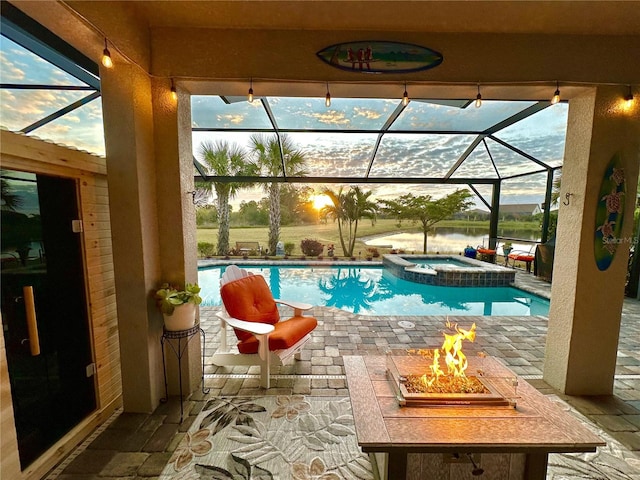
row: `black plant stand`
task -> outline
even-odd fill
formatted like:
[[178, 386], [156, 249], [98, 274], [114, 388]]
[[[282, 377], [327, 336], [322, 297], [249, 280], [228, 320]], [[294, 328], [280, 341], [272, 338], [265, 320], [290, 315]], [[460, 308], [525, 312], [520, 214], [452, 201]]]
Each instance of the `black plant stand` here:
[[[168, 400], [168, 388], [164, 345], [166, 340], [169, 340], [168, 343], [178, 360], [179, 385], [180, 397], [180, 424], [183, 420], [183, 398], [182, 375], [181, 362], [183, 355], [187, 348], [189, 343], [193, 337], [199, 333], [202, 337], [202, 370], [201, 385], [202, 393], [205, 394], [209, 392], [209, 388], [205, 388], [204, 384], [205, 346], [206, 339], [204, 330], [198, 324], [189, 329], [173, 331], [167, 330], [163, 327], [163, 333], [161, 339], [161, 344], [163, 367], [165, 390], [165, 397], [161, 400], [162, 404]], [[170, 340], [177, 340], [177, 346], [172, 342]]]

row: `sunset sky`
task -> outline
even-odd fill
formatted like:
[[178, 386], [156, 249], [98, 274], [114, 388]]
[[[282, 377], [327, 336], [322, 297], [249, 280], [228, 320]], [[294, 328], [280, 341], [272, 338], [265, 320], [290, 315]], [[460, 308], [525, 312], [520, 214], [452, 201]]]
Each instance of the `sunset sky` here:
[[[369, 177], [443, 177], [462, 155], [478, 133], [536, 103], [485, 101], [481, 108], [440, 105], [426, 101], [413, 100], [406, 108], [383, 137]], [[366, 173], [377, 137], [377, 132], [400, 103], [400, 99], [332, 99], [331, 107], [326, 107], [323, 98], [269, 98], [267, 100], [280, 129], [302, 129], [310, 131], [287, 133], [304, 153], [307, 160], [306, 169], [310, 176], [362, 177]], [[568, 109], [566, 104], [556, 104], [498, 132], [495, 136], [552, 167], [562, 166]], [[244, 99], [235, 99], [229, 104], [214, 96], [192, 98], [193, 128], [228, 129], [270, 129], [271, 125], [261, 103], [256, 100], [251, 104]], [[539, 169], [537, 165], [495, 141], [486, 139], [491, 158], [481, 143], [451, 177], [495, 178], [515, 175]], [[502, 203], [542, 203], [547, 174], [537, 174], [504, 181], [502, 187]], [[458, 187], [451, 185], [384, 185], [368, 184], [363, 188], [374, 190], [376, 198], [389, 198], [408, 192], [440, 196]], [[222, 140], [245, 147], [249, 145], [250, 132], [233, 132], [196, 131], [193, 135], [194, 157], [199, 158], [198, 148], [203, 140]], [[244, 198], [259, 199], [264, 195], [259, 191], [240, 193]], [[486, 198], [490, 197], [490, 187], [479, 185], [478, 189]], [[312, 129], [326, 130], [322, 134]], [[454, 130], [461, 133], [441, 133]], [[491, 164], [492, 157], [498, 171]]]
[[[443, 177], [480, 132], [534, 104], [530, 102], [485, 101], [481, 107], [439, 104], [425, 100], [413, 99], [382, 138], [369, 177]], [[331, 107], [326, 107], [324, 98], [268, 97], [268, 103], [281, 130], [294, 129], [305, 131], [287, 133], [305, 156], [307, 174], [311, 176], [363, 177], [368, 167], [380, 129], [400, 103], [400, 99], [332, 99]], [[497, 138], [553, 167], [562, 166], [568, 108], [567, 104], [561, 103], [545, 109], [496, 133]], [[88, 95], [91, 91], [52, 90], [38, 89], [22, 90], [0, 89], [0, 126], [16, 131]], [[230, 129], [272, 129], [259, 97], [251, 104], [241, 97], [228, 99], [229, 103], [216, 96], [193, 96], [192, 101], [193, 128]], [[105, 156], [101, 102], [99, 98], [35, 130], [29, 134]], [[81, 81], [43, 60], [5, 37], [0, 35], [0, 82], [7, 84], [85, 85]], [[481, 143], [452, 177], [498, 178], [540, 169], [535, 164], [491, 139], [487, 139], [488, 151]], [[501, 203], [542, 203], [547, 174], [536, 174], [503, 181]], [[441, 196], [453, 190], [457, 186], [408, 184], [398, 185], [368, 184], [364, 188], [375, 192], [375, 198], [389, 198], [408, 192]], [[247, 148], [251, 132], [193, 132], [193, 151], [196, 159], [201, 141], [223, 139]], [[259, 188], [241, 193], [232, 203], [236, 205], [242, 200], [258, 200], [265, 195]], [[477, 190], [490, 199], [490, 187], [479, 185]], [[326, 130], [321, 133], [312, 130]]]

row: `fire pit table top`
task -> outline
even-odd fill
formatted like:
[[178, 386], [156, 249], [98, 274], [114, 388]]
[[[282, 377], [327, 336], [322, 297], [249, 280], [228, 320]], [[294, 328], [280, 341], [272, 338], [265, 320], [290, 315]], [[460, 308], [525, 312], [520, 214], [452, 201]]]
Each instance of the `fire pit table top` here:
[[[401, 407], [387, 375], [387, 359], [383, 356], [345, 356], [344, 362], [357, 435], [358, 443], [365, 452], [392, 452], [395, 448], [408, 452], [437, 453], [468, 451], [483, 453], [513, 453], [546, 454], [556, 452], [590, 452], [605, 444], [599, 437], [568, 412], [563, 410], [525, 381], [520, 379], [517, 390], [518, 399], [516, 408], [466, 407], [447, 406], [443, 407]], [[493, 358], [487, 357], [485, 361], [490, 362], [492, 370], [506, 376], [516, 376], [509, 369]]]

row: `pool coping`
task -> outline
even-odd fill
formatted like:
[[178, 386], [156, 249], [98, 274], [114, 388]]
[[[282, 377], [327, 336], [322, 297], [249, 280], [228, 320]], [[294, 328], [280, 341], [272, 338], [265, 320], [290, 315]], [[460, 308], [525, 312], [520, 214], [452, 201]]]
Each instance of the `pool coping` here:
[[277, 266], [281, 265], [286, 266], [307, 266], [320, 267], [343, 266], [383, 266], [382, 261], [352, 260], [325, 260], [309, 259], [305, 260], [299, 259], [289, 259], [267, 260], [259, 259], [212, 259], [198, 260], [198, 267], [234, 265], [250, 265]]

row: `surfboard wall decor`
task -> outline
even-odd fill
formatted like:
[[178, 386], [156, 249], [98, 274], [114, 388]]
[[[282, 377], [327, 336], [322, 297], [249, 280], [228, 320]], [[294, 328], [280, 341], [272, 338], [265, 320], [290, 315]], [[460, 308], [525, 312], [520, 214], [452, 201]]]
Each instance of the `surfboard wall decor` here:
[[421, 71], [436, 67], [444, 61], [442, 54], [426, 47], [405, 43], [381, 41], [356, 41], [337, 44], [325, 48], [316, 54], [319, 58], [333, 67], [348, 71], [363, 73], [405, 73]]
[[605, 172], [601, 185], [596, 212], [595, 239], [595, 259], [599, 270], [604, 271], [610, 267], [618, 247], [622, 242], [621, 233], [623, 225], [625, 193], [625, 174], [619, 154], [615, 154], [610, 162]]

